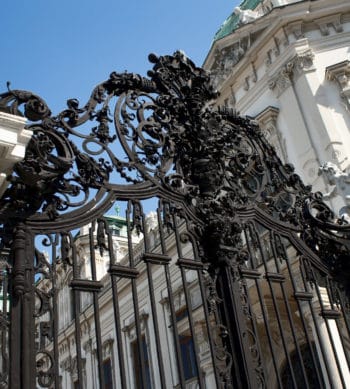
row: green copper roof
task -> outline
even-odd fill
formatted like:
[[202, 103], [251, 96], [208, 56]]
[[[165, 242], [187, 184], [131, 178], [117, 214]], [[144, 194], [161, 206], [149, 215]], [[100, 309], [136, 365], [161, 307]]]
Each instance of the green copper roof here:
[[[239, 18], [240, 17], [233, 12], [225, 21], [217, 32], [214, 37], [214, 41], [216, 41], [228, 35], [234, 31], [238, 26]], [[243, 10], [248, 10], [246, 9], [254, 10], [262, 0], [245, 0], [240, 4], [240, 8]]]

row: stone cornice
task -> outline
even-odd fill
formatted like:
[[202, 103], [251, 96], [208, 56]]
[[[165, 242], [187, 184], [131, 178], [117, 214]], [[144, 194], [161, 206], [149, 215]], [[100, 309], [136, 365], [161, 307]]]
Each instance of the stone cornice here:
[[[257, 71], [263, 67], [271, 67], [281, 56], [285, 56], [285, 52], [304, 39], [303, 36], [307, 36], [310, 30], [319, 30], [320, 41], [322, 41], [322, 31], [320, 26], [325, 24], [330, 32], [326, 40], [335, 38], [339, 40], [343, 34], [338, 35], [342, 30], [342, 22], [349, 19], [345, 16], [350, 14], [350, 3], [343, 1], [331, 4], [324, 0], [320, 0], [316, 2], [303, 2], [292, 4], [282, 8], [275, 8], [268, 14], [260, 18], [253, 23], [243, 26], [235, 32], [212, 45], [204, 64], [205, 69], [213, 69], [217, 53], [227, 47], [232, 47], [247, 36], [253, 36], [259, 30], [259, 36], [249, 46], [240, 60], [220, 73], [220, 69], [215, 68], [213, 78], [217, 84], [217, 88], [222, 91], [232, 84], [235, 88], [244, 86], [247, 91], [253, 84], [247, 85], [246, 79], [248, 75], [246, 70], [251, 68], [250, 64], [253, 63]], [[243, 85], [236, 85], [238, 79], [243, 80]], [[313, 44], [318, 44], [318, 40], [313, 40]]]
[[319, 27], [322, 35], [326, 36], [330, 34], [330, 28], [332, 28], [338, 33], [342, 32], [343, 31], [343, 27], [341, 23], [341, 14], [335, 14], [328, 16], [315, 20], [315, 22]]
[[330, 81], [336, 81], [342, 89], [349, 86], [350, 74], [350, 60], [346, 60], [339, 63], [330, 66], [326, 68], [326, 79]]
[[230, 44], [239, 40], [243, 37], [260, 30], [266, 29], [259, 39], [259, 43], [264, 42], [272, 36], [283, 26], [290, 30], [295, 34], [300, 35], [304, 33], [303, 27], [304, 23], [314, 23], [320, 27], [326, 24], [328, 28], [332, 27], [337, 32], [342, 32], [341, 21], [342, 14], [350, 12], [350, 3], [346, 0], [334, 2], [330, 2], [326, 0], [319, 0], [312, 3], [305, 1], [289, 4], [282, 7], [276, 7], [269, 13], [261, 17], [252, 23], [243, 26], [231, 34], [213, 43], [203, 64], [205, 68], [210, 69], [213, 65], [215, 51], [218, 49], [221, 50]]
[[279, 110], [277, 107], [269, 106], [268, 107], [254, 117], [254, 118], [259, 124], [262, 129], [265, 136], [276, 148], [278, 154], [284, 161], [288, 161], [285, 140], [277, 127], [277, 119], [279, 114]]
[[254, 119], [258, 121], [262, 126], [268, 125], [271, 122], [275, 124], [279, 113], [279, 109], [275, 107], [271, 106], [268, 106], [268, 107], [254, 117]]

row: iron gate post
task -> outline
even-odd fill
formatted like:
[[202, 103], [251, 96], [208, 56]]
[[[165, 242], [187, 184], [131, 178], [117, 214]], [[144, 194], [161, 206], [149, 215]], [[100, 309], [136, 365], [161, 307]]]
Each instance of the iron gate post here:
[[34, 271], [33, 266], [34, 250], [33, 237], [28, 232], [24, 224], [20, 223], [13, 229], [13, 241], [11, 249], [13, 268], [11, 283], [11, 288], [12, 304], [10, 314], [10, 369], [9, 380], [11, 389], [35, 389], [35, 383], [36, 372], [35, 343], [34, 302]]
[[255, 364], [251, 356], [251, 351], [249, 341], [249, 336], [245, 319], [241, 296], [241, 292], [239, 284], [238, 273], [232, 274], [235, 271], [233, 267], [225, 266], [220, 272], [218, 281], [221, 285], [220, 290], [221, 298], [223, 302], [223, 308], [222, 306], [223, 315], [222, 319], [227, 328], [228, 332], [229, 345], [233, 361], [233, 370], [231, 374], [233, 381], [237, 387], [243, 388], [258, 389], [259, 385], [255, 368]]

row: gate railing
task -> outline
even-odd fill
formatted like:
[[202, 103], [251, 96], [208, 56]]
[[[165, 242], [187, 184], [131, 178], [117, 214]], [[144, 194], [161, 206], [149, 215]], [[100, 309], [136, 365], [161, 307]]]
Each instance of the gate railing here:
[[[210, 86], [209, 75], [177, 51], [173, 56], [149, 57], [154, 65], [147, 78], [131, 73], [111, 73], [110, 78], [95, 88], [87, 104], [81, 107], [77, 99], [68, 100], [66, 109], [54, 117], [41, 98], [29, 92], [12, 90], [0, 95], [0, 111], [16, 115], [24, 115], [30, 122], [27, 127], [34, 133], [24, 160], [16, 164], [9, 185], [0, 202], [2, 268], [1, 357], [1, 386], [10, 388], [61, 387], [67, 388], [154, 387], [228, 387], [345, 387], [350, 378], [349, 295], [349, 227], [345, 220], [336, 220], [332, 212], [322, 201], [322, 195], [305, 186], [289, 164], [283, 165], [256, 125], [226, 109], [214, 109], [213, 104], [217, 95]], [[126, 216], [113, 215], [111, 210], [116, 201]]]

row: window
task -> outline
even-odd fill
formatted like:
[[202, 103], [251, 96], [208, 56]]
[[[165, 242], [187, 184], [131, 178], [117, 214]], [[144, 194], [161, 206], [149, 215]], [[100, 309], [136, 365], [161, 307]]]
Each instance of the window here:
[[111, 229], [111, 232], [113, 236], [120, 236], [120, 229], [119, 229], [115, 227]]
[[133, 363], [135, 378], [135, 388], [139, 388], [143, 387], [145, 389], [151, 389], [152, 387], [151, 383], [150, 364], [145, 337], [143, 334], [141, 340], [144, 361], [145, 379], [144, 385], [142, 387], [141, 368], [137, 340], [133, 341], [131, 344], [132, 359]]
[[183, 335], [179, 335], [179, 339], [183, 368], [184, 372], [185, 380], [188, 380], [194, 377], [197, 377], [198, 374], [196, 362], [195, 355], [193, 340], [191, 336]]
[[103, 389], [113, 389], [112, 369], [112, 367], [111, 359], [109, 358], [108, 358], [104, 360], [102, 364], [103, 370], [104, 381], [104, 385]]
[[[179, 339], [181, 355], [182, 362], [185, 380], [189, 380], [193, 378], [198, 376], [197, 363], [196, 365], [195, 351], [194, 346], [193, 339], [188, 330], [179, 334]], [[179, 323], [184, 321], [184, 320], [188, 321], [188, 312], [186, 306], [176, 312], [176, 322]]]

